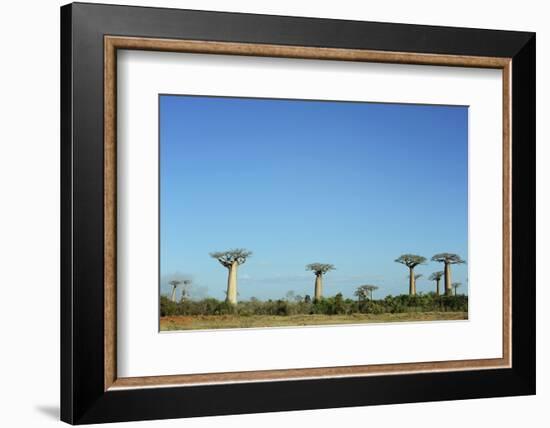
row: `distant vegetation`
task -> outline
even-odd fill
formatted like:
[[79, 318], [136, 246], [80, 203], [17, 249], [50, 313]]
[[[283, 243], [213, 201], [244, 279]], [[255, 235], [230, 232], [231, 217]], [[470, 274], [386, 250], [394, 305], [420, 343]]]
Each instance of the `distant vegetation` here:
[[234, 315], [245, 316], [260, 315], [285, 316], [302, 314], [307, 315], [350, 315], [355, 313], [370, 314], [425, 312], [468, 312], [468, 297], [464, 295], [448, 296], [438, 296], [434, 293], [410, 295], [387, 296], [378, 300], [372, 300], [360, 292], [357, 300], [345, 298], [339, 293], [334, 296], [313, 300], [307, 294], [305, 297], [297, 296], [292, 299], [282, 299], [262, 301], [254, 298], [234, 304], [213, 298], [208, 298], [200, 300], [182, 300], [176, 303], [165, 296], [161, 296], [161, 317], [180, 315], [190, 316], [201, 315]]

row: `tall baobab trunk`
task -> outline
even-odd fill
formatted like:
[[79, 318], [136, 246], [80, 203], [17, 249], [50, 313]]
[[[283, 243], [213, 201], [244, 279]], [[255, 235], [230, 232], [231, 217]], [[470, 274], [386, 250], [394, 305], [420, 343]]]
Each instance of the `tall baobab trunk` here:
[[445, 295], [450, 296], [452, 295], [451, 274], [451, 267], [450, 263], [445, 263], [444, 270], [445, 290]]
[[176, 293], [177, 285], [173, 285], [173, 287], [171, 299], [174, 302], [176, 302]]
[[440, 296], [440, 279], [436, 279], [436, 296]]
[[315, 289], [314, 298], [316, 302], [322, 298], [322, 285], [323, 287], [322, 280], [322, 275], [323, 274], [320, 273], [316, 274], [315, 285]]
[[416, 295], [416, 286], [414, 272], [414, 267], [409, 267], [410, 272], [409, 277], [409, 295]]
[[238, 263], [234, 261], [229, 267], [228, 277], [227, 294], [226, 300], [228, 303], [235, 304], [237, 303], [237, 277]]

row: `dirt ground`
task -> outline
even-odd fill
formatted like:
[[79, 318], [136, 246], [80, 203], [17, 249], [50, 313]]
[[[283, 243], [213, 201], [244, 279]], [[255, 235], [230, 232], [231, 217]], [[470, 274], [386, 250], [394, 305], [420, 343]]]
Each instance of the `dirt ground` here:
[[282, 316], [260, 315], [245, 316], [233, 315], [178, 316], [162, 317], [160, 321], [160, 331], [207, 329], [246, 328], [295, 326], [326, 325], [401, 322], [426, 321], [453, 320], [464, 320], [468, 318], [466, 312], [411, 312], [405, 313], [334, 315], [292, 315]]

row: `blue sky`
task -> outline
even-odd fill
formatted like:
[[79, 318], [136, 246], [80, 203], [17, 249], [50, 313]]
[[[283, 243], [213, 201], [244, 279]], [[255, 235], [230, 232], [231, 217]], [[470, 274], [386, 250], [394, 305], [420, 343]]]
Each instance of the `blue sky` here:
[[[429, 258], [437, 252], [455, 252], [467, 260], [467, 166], [468, 107], [183, 96], [160, 95], [160, 256], [161, 292], [166, 293], [167, 280], [173, 276], [189, 276], [194, 281], [192, 296], [224, 298], [228, 271], [209, 256], [210, 252], [242, 247], [253, 251], [253, 255], [239, 270], [239, 299], [258, 298], [282, 298], [290, 289], [301, 295], [313, 294], [314, 275], [305, 271], [305, 265], [314, 262], [333, 263], [337, 269], [325, 276], [325, 296], [340, 292], [351, 297], [357, 286], [368, 283], [379, 285], [376, 297], [408, 293], [407, 268], [393, 261], [402, 253], [415, 253]], [[432, 291], [435, 285], [426, 279], [432, 271], [442, 270], [442, 264], [430, 262], [415, 269], [425, 276], [417, 282], [418, 291]], [[462, 292], [466, 292], [467, 266], [454, 265], [453, 280], [463, 282]]]

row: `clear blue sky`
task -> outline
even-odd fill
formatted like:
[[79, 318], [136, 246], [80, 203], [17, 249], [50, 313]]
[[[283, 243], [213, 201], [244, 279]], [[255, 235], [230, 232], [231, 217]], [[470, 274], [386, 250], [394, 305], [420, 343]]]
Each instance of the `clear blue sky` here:
[[[380, 286], [375, 297], [408, 293], [407, 268], [393, 261], [402, 253], [415, 253], [429, 258], [437, 252], [455, 252], [467, 260], [467, 169], [468, 107], [182, 96], [160, 95], [160, 248], [161, 292], [166, 293], [168, 279], [175, 275], [193, 277], [192, 296], [224, 298], [228, 271], [209, 256], [210, 252], [242, 247], [253, 251], [253, 255], [239, 270], [239, 299], [283, 297], [290, 289], [301, 295], [313, 293], [314, 275], [305, 271], [305, 265], [314, 262], [332, 263], [338, 269], [325, 275], [325, 296], [341, 292], [350, 298], [357, 286], [368, 283]], [[426, 279], [432, 271], [442, 270], [442, 264], [430, 262], [415, 269], [426, 277], [417, 282], [418, 291], [432, 291], [435, 285]], [[454, 265], [453, 280], [463, 282], [461, 292], [467, 292], [467, 266]]]

